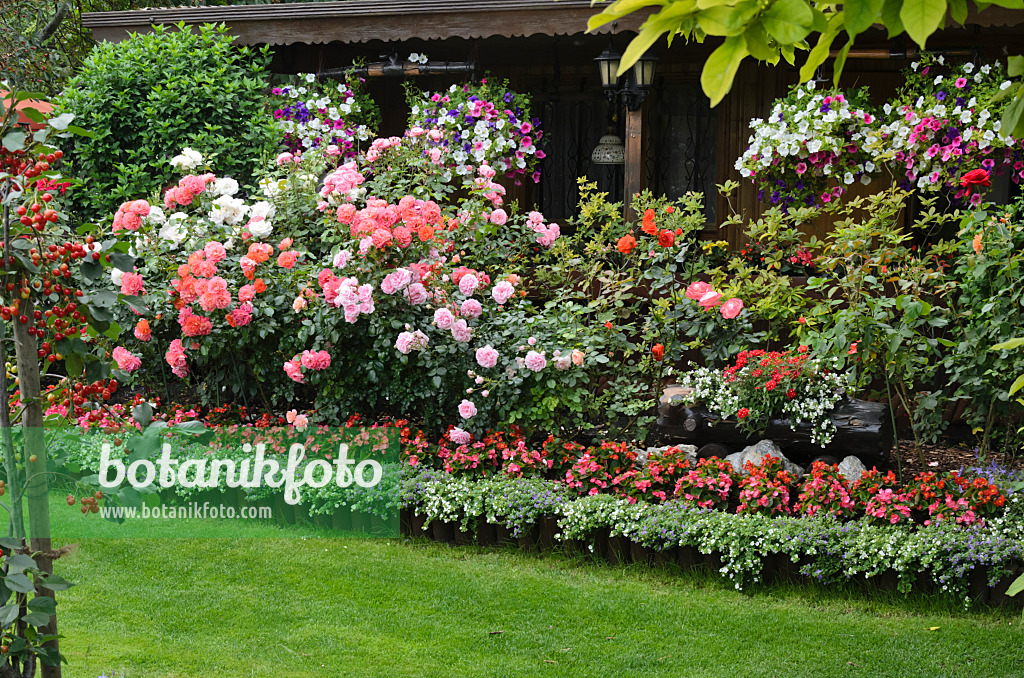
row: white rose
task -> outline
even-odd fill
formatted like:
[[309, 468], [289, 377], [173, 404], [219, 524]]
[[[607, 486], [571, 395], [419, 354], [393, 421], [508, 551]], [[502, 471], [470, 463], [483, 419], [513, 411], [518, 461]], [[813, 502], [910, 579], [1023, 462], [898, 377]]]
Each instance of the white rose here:
[[115, 267], [111, 269], [110, 274], [111, 279], [115, 286], [120, 287], [122, 283], [124, 272], [119, 269]]
[[218, 196], [234, 196], [240, 188], [237, 181], [230, 177], [225, 177], [214, 181], [213, 193]]
[[247, 226], [249, 231], [255, 238], [262, 239], [270, 235], [273, 229], [271, 221], [265, 220], [252, 221]]

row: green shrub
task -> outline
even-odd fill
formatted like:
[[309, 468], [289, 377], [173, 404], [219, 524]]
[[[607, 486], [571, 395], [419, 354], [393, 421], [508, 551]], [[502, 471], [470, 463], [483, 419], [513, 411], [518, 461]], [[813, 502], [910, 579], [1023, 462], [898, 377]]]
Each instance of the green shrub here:
[[265, 70], [270, 58], [268, 49], [235, 48], [225, 26], [205, 26], [195, 35], [179, 26], [177, 31], [155, 26], [153, 33], [134, 36], [122, 43], [101, 43], [85, 61], [82, 69], [57, 101], [58, 108], [89, 121], [96, 138], [70, 140], [67, 150], [75, 159], [75, 173], [85, 181], [84, 189], [74, 191], [73, 208], [83, 220], [98, 220], [110, 216], [123, 201], [147, 196], [177, 179], [168, 159], [189, 146], [213, 161], [219, 172], [247, 185], [261, 160], [272, 152], [279, 135], [264, 107]]

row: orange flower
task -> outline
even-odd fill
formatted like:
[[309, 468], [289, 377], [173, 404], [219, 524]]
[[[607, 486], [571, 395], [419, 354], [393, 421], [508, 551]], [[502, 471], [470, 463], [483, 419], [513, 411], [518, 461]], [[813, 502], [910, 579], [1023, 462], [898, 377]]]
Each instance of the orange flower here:
[[666, 230], [662, 231], [658, 234], [658, 238], [659, 244], [663, 247], [670, 247], [674, 244], [675, 240], [675, 235], [672, 231]]
[[647, 234], [652, 236], [657, 235], [658, 230], [654, 220], [655, 216], [655, 213], [653, 209], [647, 209], [644, 214], [643, 218], [642, 231]]
[[664, 356], [664, 346], [659, 343], [652, 346], [652, 354], [655, 361], [662, 361]]
[[177, 272], [179, 278], [185, 278], [190, 275], [191, 271], [189, 265], [183, 264], [178, 267]]
[[669, 205], [665, 207], [665, 212], [668, 214], [673, 214], [675, 210], [674, 206]]
[[850, 347], [848, 354], [852, 355], [857, 353], [857, 346], [858, 342], [853, 342]]
[[261, 293], [266, 291], [267, 287], [265, 283], [261, 278], [257, 278], [254, 282], [254, 286], [257, 293]]
[[631, 234], [627, 234], [618, 240], [617, 245], [617, 249], [622, 253], [628, 255], [637, 244], [635, 239]]
[[983, 249], [982, 237], [983, 239], [982, 232], [975, 235], [973, 242], [973, 248], [976, 254], [980, 254]]

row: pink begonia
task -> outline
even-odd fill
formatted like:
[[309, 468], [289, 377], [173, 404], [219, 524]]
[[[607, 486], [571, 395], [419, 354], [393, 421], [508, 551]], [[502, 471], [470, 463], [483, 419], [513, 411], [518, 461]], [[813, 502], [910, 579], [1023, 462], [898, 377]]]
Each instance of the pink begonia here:
[[544, 355], [535, 351], [531, 350], [526, 355], [524, 363], [526, 367], [532, 371], [537, 372], [542, 370], [547, 366], [547, 361]]
[[507, 214], [504, 210], [499, 208], [491, 212], [489, 219], [491, 223], [500, 226], [505, 224], [507, 220]]
[[708, 291], [700, 298], [699, 303], [700, 307], [707, 309], [708, 308], [712, 308], [716, 306], [721, 302], [722, 294], [712, 289]]
[[477, 409], [474, 403], [464, 398], [458, 407], [459, 414], [462, 418], [468, 420], [477, 414]]
[[112, 357], [120, 369], [129, 372], [136, 370], [141, 366], [141, 360], [136, 356], [121, 346], [116, 346], [112, 352]]
[[403, 268], [399, 268], [386, 275], [380, 286], [382, 291], [386, 294], [391, 295], [402, 290], [412, 282], [412, 273], [407, 269]]
[[241, 304], [228, 313], [229, 318], [228, 322], [234, 327], [243, 327], [249, 325], [252, 320], [252, 312], [253, 308], [251, 303], [246, 302]]
[[472, 318], [478, 318], [482, 313], [482, 307], [480, 302], [475, 299], [467, 299], [462, 304], [460, 310], [461, 314], [465, 317]]
[[481, 367], [488, 368], [492, 368], [496, 365], [499, 355], [498, 351], [490, 345], [485, 346], [477, 349], [475, 355], [477, 362]]
[[492, 289], [492, 296], [497, 304], [502, 305], [508, 301], [508, 299], [512, 297], [515, 292], [514, 286], [510, 282], [503, 280], [496, 284]]
[[205, 244], [204, 251], [207, 259], [213, 263], [217, 263], [223, 260], [226, 256], [226, 249], [220, 242], [212, 241]]
[[144, 284], [142, 275], [132, 272], [127, 272], [123, 274], [121, 282], [121, 292], [126, 295], [133, 296], [137, 296], [143, 292]]
[[454, 427], [449, 431], [449, 436], [452, 441], [459, 445], [467, 445], [471, 441], [472, 435], [459, 427]]
[[470, 273], [462, 276], [458, 283], [459, 289], [462, 294], [469, 296], [473, 294], [479, 286], [479, 280], [476, 275]]
[[301, 365], [298, 354], [291, 359], [285, 362], [283, 366], [285, 372], [292, 380], [298, 383], [305, 383], [301, 368]]
[[418, 282], [410, 285], [405, 289], [404, 293], [405, 299], [413, 306], [423, 305], [429, 298], [429, 294], [423, 284]]
[[404, 331], [397, 337], [395, 346], [397, 350], [404, 354], [408, 354], [413, 350], [423, 350], [428, 346], [429, 338], [422, 332], [418, 330], [412, 332]]
[[333, 266], [340, 269], [346, 266], [350, 257], [352, 256], [350, 251], [347, 249], [343, 249], [334, 256], [333, 262]]
[[712, 289], [710, 285], [703, 281], [695, 281], [688, 286], [686, 290], [686, 297], [694, 301], [699, 301], [701, 297]]
[[320, 370], [326, 369], [330, 366], [331, 362], [330, 354], [324, 350], [316, 352], [304, 350], [301, 357], [301, 365], [307, 369]]
[[292, 307], [293, 311], [297, 313], [301, 311], [307, 307], [308, 303], [304, 297], [300, 296], [295, 298], [292, 303]]
[[458, 319], [451, 327], [451, 332], [453, 337], [457, 342], [464, 343], [470, 341], [472, 333], [468, 326], [467, 321], [463, 319]]
[[737, 298], [731, 298], [723, 303], [720, 309], [723, 318], [728, 319], [732, 319], [738, 316], [744, 307], [743, 301]]
[[447, 330], [451, 328], [455, 321], [455, 315], [447, 308], [441, 307], [434, 312], [433, 322], [440, 330]]
[[174, 339], [170, 344], [165, 354], [165, 359], [172, 369], [172, 373], [180, 378], [184, 378], [188, 373], [187, 362], [183, 345], [180, 339]]

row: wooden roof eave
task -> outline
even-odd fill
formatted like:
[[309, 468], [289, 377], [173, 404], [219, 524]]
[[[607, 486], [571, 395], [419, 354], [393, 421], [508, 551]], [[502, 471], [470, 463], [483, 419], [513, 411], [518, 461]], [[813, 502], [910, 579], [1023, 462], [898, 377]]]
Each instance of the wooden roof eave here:
[[[83, 14], [83, 24], [91, 30], [95, 39], [116, 42], [126, 39], [130, 34], [151, 32], [151, 25], [175, 25], [181, 22], [192, 27], [210, 23], [225, 23], [238, 42], [251, 45], [324, 44], [332, 42], [363, 43], [376, 40], [391, 42], [413, 39], [438, 40], [453, 38], [520, 37], [534, 35], [571, 35], [585, 32], [588, 19], [600, 10], [600, 5], [592, 6], [589, 0], [353, 0], [328, 2], [155, 9]], [[626, 16], [618, 24], [618, 31], [636, 31], [649, 12]], [[598, 32], [610, 32], [611, 26], [607, 25]]]

